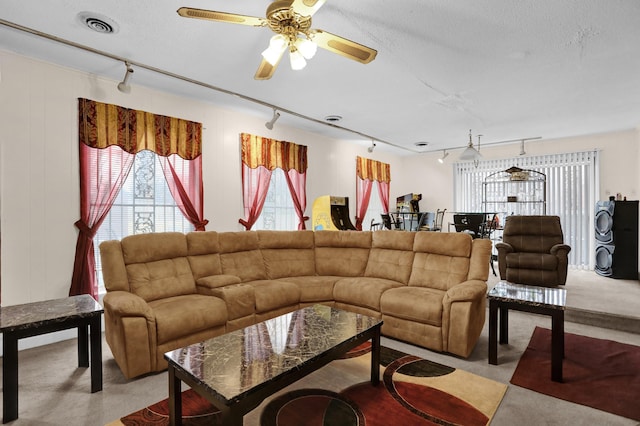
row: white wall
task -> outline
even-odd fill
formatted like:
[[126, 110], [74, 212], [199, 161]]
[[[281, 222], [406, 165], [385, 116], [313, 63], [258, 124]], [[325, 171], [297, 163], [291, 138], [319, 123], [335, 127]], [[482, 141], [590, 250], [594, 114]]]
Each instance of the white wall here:
[[[640, 129], [632, 129], [623, 131], [592, 135], [577, 136], [569, 138], [531, 141], [525, 143], [526, 155], [533, 156], [554, 153], [574, 152], [595, 149], [600, 151], [600, 199], [606, 199], [611, 195], [622, 194], [630, 200], [637, 200], [640, 193]], [[409, 188], [406, 192], [422, 193], [421, 209], [431, 211], [438, 209], [447, 208], [448, 212], [453, 211], [453, 164], [463, 150], [452, 150], [442, 165], [436, 160], [442, 156], [442, 151], [422, 154], [404, 159], [404, 168], [406, 172], [402, 177], [402, 186]], [[494, 159], [519, 157], [520, 143], [480, 147], [484, 159]]]
[[248, 115], [134, 85], [131, 94], [125, 95], [114, 89], [117, 82], [7, 52], [0, 51], [0, 164], [1, 298], [2, 306], [62, 297], [68, 294], [73, 267], [77, 230], [73, 224], [79, 217], [79, 194], [77, 98], [82, 97], [164, 115], [174, 116], [203, 123], [203, 172], [205, 208], [205, 218], [209, 220], [208, 230], [237, 231], [245, 229], [237, 222], [243, 216], [241, 179], [239, 133], [245, 132], [292, 142], [308, 146], [309, 165], [307, 181], [307, 215], [311, 217], [311, 208], [314, 198], [323, 195], [349, 196], [352, 219], [355, 212], [355, 157], [359, 155], [390, 163], [392, 170], [401, 170], [401, 158], [380, 152], [368, 154], [365, 146], [343, 140], [330, 139], [279, 124], [270, 132], [264, 126], [265, 118]]

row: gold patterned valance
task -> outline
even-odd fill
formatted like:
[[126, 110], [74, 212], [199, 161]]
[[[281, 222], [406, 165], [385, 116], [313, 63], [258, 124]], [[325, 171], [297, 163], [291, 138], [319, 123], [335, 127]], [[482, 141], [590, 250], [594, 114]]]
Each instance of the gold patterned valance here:
[[376, 181], [389, 183], [391, 179], [390, 174], [390, 165], [382, 162], [357, 156], [356, 161], [356, 172], [358, 177], [364, 180]]
[[80, 142], [93, 148], [104, 148], [115, 145], [132, 154], [145, 150], [149, 150], [161, 156], [176, 154], [187, 160], [192, 160], [201, 155], [202, 135], [202, 124], [181, 119], [130, 109], [115, 105], [79, 98], [79, 134]]
[[270, 139], [245, 133], [241, 133], [242, 162], [252, 169], [263, 166], [269, 170], [280, 168], [286, 171], [294, 169], [301, 173], [305, 173], [307, 169], [307, 147], [303, 145], [298, 145], [294, 143]]

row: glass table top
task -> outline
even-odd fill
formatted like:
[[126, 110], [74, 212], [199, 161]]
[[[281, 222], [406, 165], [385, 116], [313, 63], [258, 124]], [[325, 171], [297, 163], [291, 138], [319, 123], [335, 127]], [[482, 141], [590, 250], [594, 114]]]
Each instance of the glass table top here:
[[175, 367], [185, 372], [197, 382], [211, 389], [217, 398], [227, 403], [242, 399], [247, 392], [256, 387], [267, 383], [318, 358], [338, 345], [355, 340], [371, 329], [382, 324], [382, 320], [321, 305], [313, 305], [281, 316], [186, 347], [165, 353], [165, 358]]
[[555, 307], [559, 309], [564, 309], [566, 302], [566, 290], [562, 288], [550, 287], [544, 287], [516, 284], [505, 281], [500, 281], [488, 292], [487, 297], [490, 299], [497, 299], [509, 302], [523, 303], [528, 304]]

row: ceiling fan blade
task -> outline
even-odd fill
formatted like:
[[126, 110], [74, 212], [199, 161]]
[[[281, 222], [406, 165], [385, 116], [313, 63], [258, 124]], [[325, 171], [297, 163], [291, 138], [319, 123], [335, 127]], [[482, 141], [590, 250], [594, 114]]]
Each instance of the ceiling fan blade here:
[[253, 26], [258, 26], [258, 27], [266, 25], [266, 21], [264, 18], [220, 12], [208, 10], [185, 7], [181, 7], [177, 12], [181, 17], [200, 19], [212, 21], [232, 23]]
[[277, 62], [272, 66], [268, 61], [263, 58], [254, 76], [254, 79], [259, 80], [265, 80], [270, 79], [273, 75], [283, 55], [282, 53]]
[[376, 50], [336, 35], [329, 33], [325, 31], [317, 29], [313, 31], [312, 40], [320, 47], [348, 58], [365, 64], [370, 62], [375, 59], [377, 52]]
[[324, 4], [326, 0], [294, 0], [291, 6], [294, 10], [296, 12], [304, 16], [311, 16]]

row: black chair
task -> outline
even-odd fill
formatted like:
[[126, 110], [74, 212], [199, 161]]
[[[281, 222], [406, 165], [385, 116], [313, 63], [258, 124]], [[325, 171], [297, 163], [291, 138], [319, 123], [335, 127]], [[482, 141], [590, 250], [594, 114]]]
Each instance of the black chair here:
[[463, 214], [454, 214], [454, 225], [457, 232], [463, 232], [468, 233], [474, 238], [481, 238], [483, 234], [482, 228], [485, 224], [485, 213], [465, 213]]
[[373, 231], [380, 230], [381, 228], [381, 223], [378, 222], [377, 224], [375, 221], [375, 219], [372, 219], [371, 222], [370, 226], [370, 230]]

